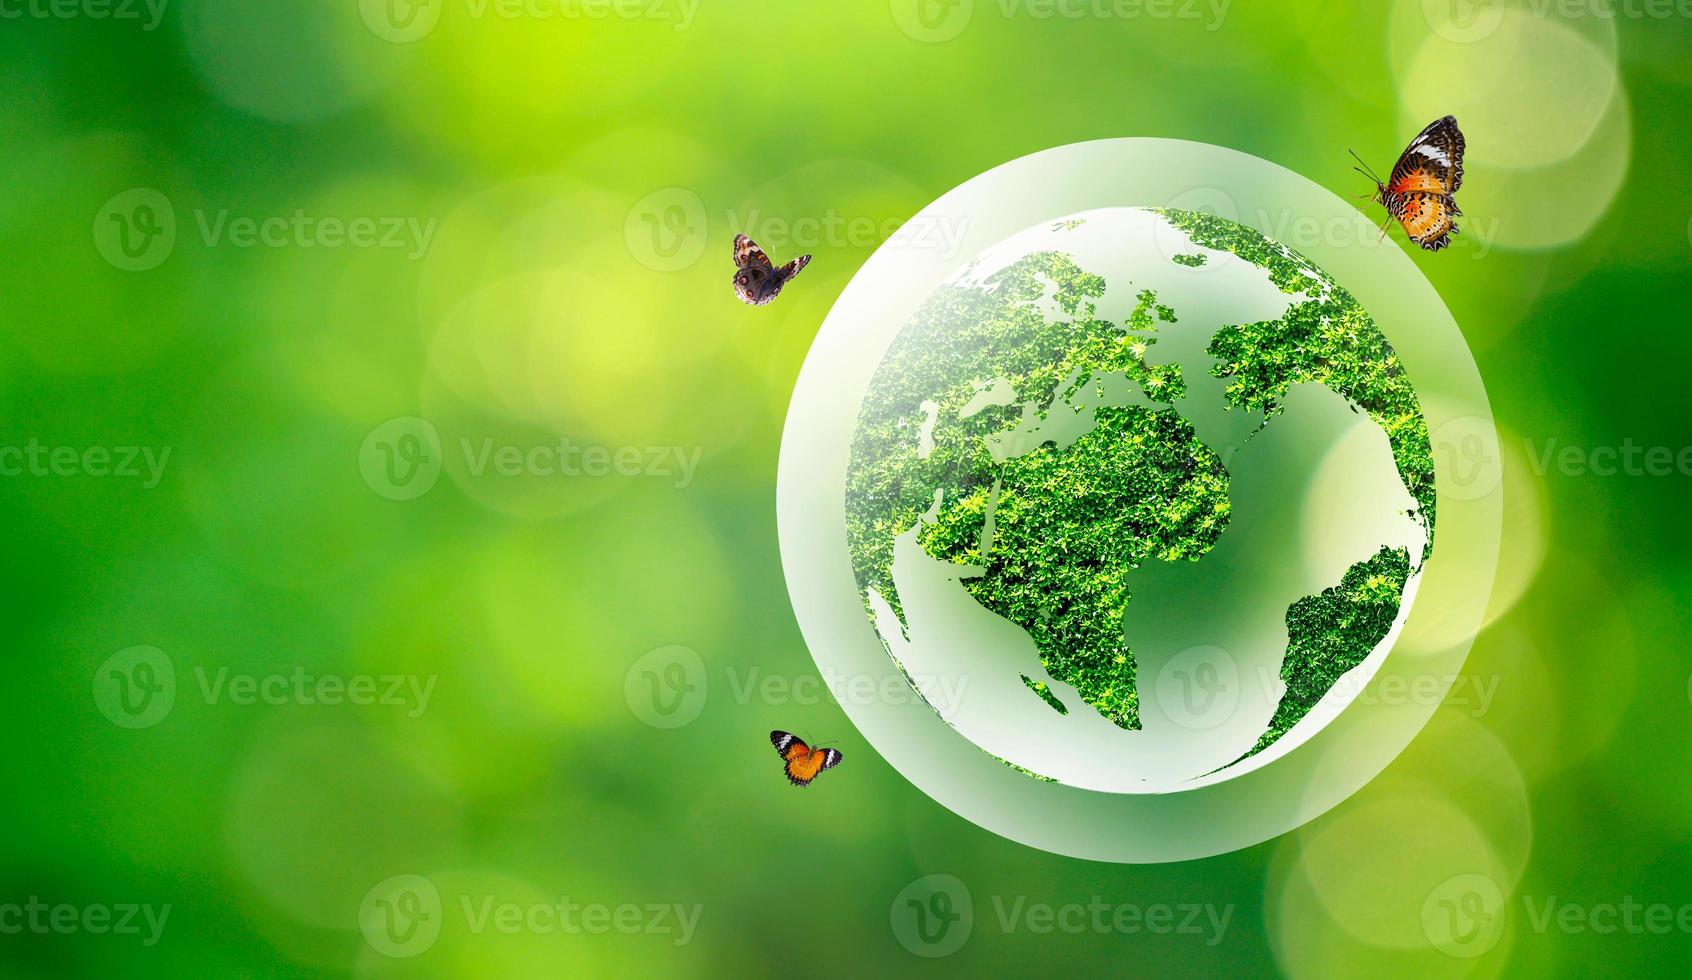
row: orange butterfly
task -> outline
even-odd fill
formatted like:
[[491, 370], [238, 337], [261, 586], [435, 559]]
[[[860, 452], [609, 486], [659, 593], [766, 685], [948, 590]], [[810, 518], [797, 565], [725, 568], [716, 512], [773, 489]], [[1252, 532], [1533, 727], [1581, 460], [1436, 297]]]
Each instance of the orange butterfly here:
[[770, 732], [770, 740], [785, 762], [785, 771], [788, 779], [794, 786], [807, 787], [819, 773], [836, 765], [842, 760], [842, 753], [833, 749], [812, 748], [796, 736], [787, 732], [776, 730]]
[[1355, 167], [1378, 184], [1373, 200], [1384, 205], [1390, 216], [1400, 222], [1410, 240], [1430, 251], [1438, 251], [1450, 244], [1450, 236], [1460, 233], [1453, 219], [1462, 213], [1453, 196], [1462, 184], [1465, 140], [1454, 116], [1447, 115], [1428, 126], [1417, 135], [1401, 155], [1388, 181], [1383, 182], [1371, 172]]

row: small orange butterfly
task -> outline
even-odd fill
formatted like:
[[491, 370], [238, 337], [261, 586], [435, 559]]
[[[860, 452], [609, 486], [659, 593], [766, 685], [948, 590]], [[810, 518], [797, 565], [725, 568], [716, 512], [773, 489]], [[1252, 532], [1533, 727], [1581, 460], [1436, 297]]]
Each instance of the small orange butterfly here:
[[819, 773], [836, 765], [842, 760], [842, 754], [834, 749], [812, 748], [801, 739], [789, 732], [775, 730], [770, 732], [770, 740], [785, 762], [785, 772], [791, 784], [802, 787], [808, 786]]
[[1399, 221], [1409, 238], [1425, 250], [1438, 251], [1450, 244], [1450, 236], [1460, 233], [1453, 219], [1462, 213], [1453, 196], [1462, 185], [1465, 139], [1454, 117], [1447, 115], [1426, 127], [1411, 142], [1399, 158], [1388, 180], [1384, 182], [1367, 170], [1356, 168], [1378, 184], [1373, 200], [1385, 206], [1391, 218]]

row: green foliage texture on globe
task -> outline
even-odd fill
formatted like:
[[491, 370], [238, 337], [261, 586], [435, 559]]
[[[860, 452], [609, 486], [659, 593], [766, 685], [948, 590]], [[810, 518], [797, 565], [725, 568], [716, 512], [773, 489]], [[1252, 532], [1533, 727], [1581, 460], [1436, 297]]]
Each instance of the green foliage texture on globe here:
[[[930, 296], [894, 339], [864, 397], [853, 439], [846, 486], [847, 543], [865, 606], [890, 645], [888, 613], [902, 631], [906, 612], [895, 578], [896, 542], [910, 535], [926, 557], [955, 567], [957, 581], [979, 607], [1026, 633], [1039, 657], [1018, 680], [1053, 713], [1095, 712], [1122, 730], [1140, 730], [1148, 676], [1136, 652], [1135, 591], [1159, 565], [1203, 562], [1233, 529], [1235, 467], [1278, 425], [1295, 390], [1318, 385], [1383, 435], [1407, 505], [1399, 512], [1421, 531], [1420, 546], [1389, 540], [1359, 542], [1338, 577], [1285, 603], [1279, 698], [1265, 729], [1241, 756], [1262, 751], [1291, 729], [1386, 637], [1433, 539], [1434, 481], [1428, 430], [1409, 378], [1367, 311], [1331, 277], [1291, 250], [1240, 224], [1212, 215], [1180, 210], [1107, 209], [1033, 229], [1009, 249], [990, 250]], [[1181, 305], [1159, 282], [1186, 283], [1188, 296], [1249, 272], [1262, 288], [1236, 304], [1238, 318]], [[1065, 243], [1086, 233], [1091, 246], [1070, 250]], [[1115, 253], [1116, 238], [1137, 239], [1133, 249]], [[1222, 609], [1230, 596], [1210, 597]]]

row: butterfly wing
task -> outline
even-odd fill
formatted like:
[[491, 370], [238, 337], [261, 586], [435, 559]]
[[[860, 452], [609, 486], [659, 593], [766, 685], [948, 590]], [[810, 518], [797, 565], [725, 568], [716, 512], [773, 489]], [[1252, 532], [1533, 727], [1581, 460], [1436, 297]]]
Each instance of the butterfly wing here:
[[790, 733], [777, 730], [770, 733], [771, 741], [786, 763], [784, 769], [789, 781], [796, 786], [807, 786], [822, 771], [837, 765], [842, 760], [842, 754], [835, 749], [812, 749], [802, 740]]
[[789, 262], [780, 269], [780, 278], [783, 283], [793, 278], [808, 265], [812, 255], [807, 254]]
[[772, 264], [765, 252], [745, 234], [737, 234], [734, 239], [733, 254], [734, 263], [739, 268], [753, 267], [768, 270], [772, 268]]
[[807, 265], [812, 256], [806, 255], [789, 262], [754, 284], [754, 296], [747, 301], [759, 306], [768, 304], [778, 296], [785, 285]]
[[1395, 193], [1435, 193], [1451, 196], [1461, 187], [1463, 176], [1463, 159], [1465, 139], [1453, 116], [1446, 116], [1428, 126], [1412, 140], [1397, 162], [1387, 183], [1387, 189]]
[[791, 733], [779, 730], [772, 730], [770, 734], [770, 741], [782, 758], [787, 760], [800, 753], [808, 754], [810, 750], [804, 741]]
[[1454, 218], [1462, 213], [1453, 196], [1462, 184], [1465, 139], [1453, 116], [1445, 116], [1427, 127], [1412, 140], [1394, 167], [1384, 195], [1390, 212], [1400, 222], [1409, 238], [1426, 250], [1437, 251], [1450, 245], [1450, 236], [1459, 233]]
[[785, 768], [786, 774], [792, 784], [798, 786], [807, 786], [822, 771], [837, 765], [842, 759], [841, 753], [833, 749], [813, 749], [802, 753], [794, 751]]
[[1397, 198], [1393, 213], [1402, 225], [1408, 237], [1426, 250], [1437, 251], [1450, 244], [1450, 236], [1458, 233], [1454, 218], [1459, 212], [1453, 199], [1447, 195], [1425, 192], [1411, 192]]

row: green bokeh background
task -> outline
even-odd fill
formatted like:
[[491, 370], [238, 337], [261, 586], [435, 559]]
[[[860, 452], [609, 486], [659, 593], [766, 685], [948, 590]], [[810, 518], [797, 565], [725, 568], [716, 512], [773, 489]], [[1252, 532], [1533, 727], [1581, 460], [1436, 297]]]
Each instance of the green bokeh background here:
[[[410, 44], [382, 38], [357, 0], [173, 0], [159, 22], [52, 15], [0, 19], [0, 446], [170, 447], [161, 481], [84, 474], [0, 476], [5, 531], [7, 805], [0, 809], [0, 902], [171, 904], [163, 936], [0, 933], [0, 969], [9, 975], [911, 975], [951, 972], [1469, 976], [1666, 972], [1692, 955], [1692, 935], [1536, 929], [1522, 902], [1692, 904], [1686, 475], [1611, 475], [1533, 461], [1548, 449], [1692, 444], [1684, 382], [1692, 188], [1683, 179], [1692, 118], [1692, 19], [1510, 6], [1428, 2], [1203, 6], [1067, 5], [935, 4], [936, 31], [911, 30], [912, 4], [659, 4], [653, 16], [545, 17], [471, 0], [438, 0], [439, 24]], [[1128, 134], [1191, 138], [1261, 155], [1344, 194], [1363, 193], [1348, 146], [1384, 171], [1409, 134], [1447, 110], [1463, 119], [1471, 150], [1464, 238], [1419, 262], [1469, 336], [1503, 430], [1507, 527], [1495, 613], [1466, 670], [1496, 693], [1485, 705], [1464, 686], [1397, 763], [1355, 798], [1304, 829], [1248, 850], [1191, 864], [1131, 868], [1066, 860], [991, 836], [933, 803], [882, 762], [827, 699], [740, 692], [739, 687], [815, 674], [787, 605], [772, 516], [784, 406], [817, 323], [886, 228], [977, 172], [1050, 145]], [[470, 933], [455, 911], [458, 899], [700, 905], [695, 936]], [[461, 439], [530, 446], [564, 438], [580, 445], [699, 448], [693, 479], [475, 474], [457, 451]], [[1004, 931], [992, 900], [1234, 906], [1224, 937]], [[208, 703], [195, 676], [240, 673], [433, 677], [429, 706]], [[200, 231], [228, 216], [409, 218], [432, 228], [428, 248], [240, 247]], [[448, 903], [440, 941], [410, 960], [379, 955], [358, 931], [360, 901], [397, 874], [428, 875]], [[914, 957], [889, 928], [896, 894], [929, 873], [955, 874], [975, 896], [974, 933], [947, 959]], [[1430, 889], [1460, 874], [1489, 874], [1510, 893], [1496, 945], [1469, 959], [1435, 950], [1420, 915]], [[90, 690], [100, 663], [137, 644], [164, 650], [178, 674], [175, 707], [158, 725], [131, 731], [107, 721]], [[426, 417], [446, 444], [439, 483], [416, 500], [389, 500], [360, 476], [360, 446], [389, 418]], [[626, 673], [645, 652], [673, 644], [699, 652], [710, 690], [698, 719], [675, 730], [645, 725], [625, 697]], [[159, 191], [174, 207], [178, 241], [156, 269], [121, 271], [95, 247], [104, 205], [132, 187]], [[772, 307], [751, 310], [732, 299], [727, 241], [738, 230], [814, 262]], [[783, 780], [764, 733], [776, 726], [837, 740], [847, 761], [801, 793]]]

